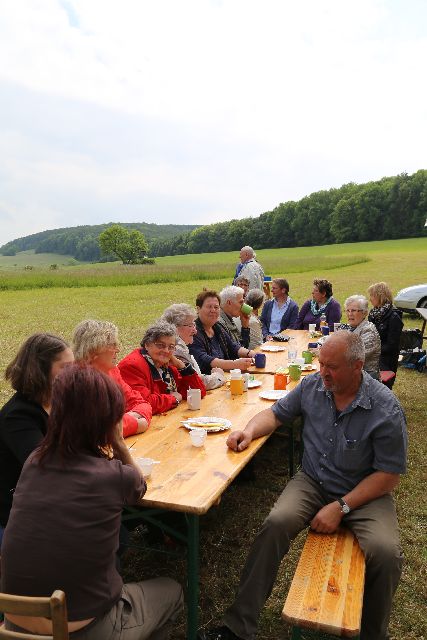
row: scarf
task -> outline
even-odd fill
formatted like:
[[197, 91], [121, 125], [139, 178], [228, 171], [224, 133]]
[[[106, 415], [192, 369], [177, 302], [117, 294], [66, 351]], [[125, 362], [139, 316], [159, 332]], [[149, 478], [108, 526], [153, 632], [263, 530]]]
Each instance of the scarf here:
[[177, 392], [177, 386], [174, 378], [171, 371], [168, 366], [157, 367], [151, 357], [147, 353], [143, 353], [143, 356], [149, 364], [156, 369], [159, 373], [167, 388], [167, 392], [170, 393]]
[[327, 306], [333, 298], [332, 299], [332, 295], [324, 304], [319, 307], [318, 306], [316, 302], [312, 299], [311, 302], [311, 311], [312, 315], [316, 317], [316, 316], [320, 315], [325, 312]]
[[381, 323], [386, 315], [392, 307], [392, 303], [387, 302], [383, 305], [379, 307], [373, 307], [370, 311], [367, 319], [376, 325]]

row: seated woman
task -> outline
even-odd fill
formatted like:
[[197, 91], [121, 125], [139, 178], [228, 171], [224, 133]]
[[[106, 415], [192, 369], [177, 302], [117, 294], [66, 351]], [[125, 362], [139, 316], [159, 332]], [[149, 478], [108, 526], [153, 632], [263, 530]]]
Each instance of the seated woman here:
[[12, 497], [24, 463], [31, 452], [39, 445], [47, 431], [47, 420], [51, 404], [51, 389], [52, 381], [65, 365], [73, 362], [74, 358], [72, 351], [62, 338], [46, 333], [38, 333], [31, 336], [23, 343], [14, 359], [7, 367], [5, 376], [16, 392], [0, 411], [0, 546], [3, 532], [8, 520], [12, 502]]
[[379, 361], [381, 349], [381, 340], [375, 325], [367, 320], [368, 310], [368, 301], [364, 295], [353, 295], [346, 299], [345, 306], [348, 322], [341, 325], [341, 329], [346, 329], [360, 335], [363, 341], [365, 348], [365, 357], [364, 370], [372, 377], [378, 380], [380, 379], [379, 366]]
[[120, 361], [118, 366], [124, 379], [134, 390], [138, 391], [151, 406], [154, 414], [162, 413], [177, 406], [183, 398], [186, 399], [188, 388], [199, 388], [203, 398], [207, 393], [203, 382], [190, 363], [185, 364], [174, 356], [177, 337], [175, 327], [168, 323], [160, 321], [148, 328], [141, 342], [141, 347], [134, 350]]
[[[130, 638], [141, 640], [150, 637], [167, 638], [167, 624], [180, 610], [182, 603], [182, 588], [170, 578], [160, 578], [125, 585], [114, 564], [123, 506], [138, 504], [146, 491], [146, 484], [123, 439], [121, 422], [125, 408], [123, 395], [120, 388], [111, 378], [91, 366], [68, 366], [56, 378], [53, 385], [51, 410], [46, 437], [25, 463], [15, 494], [8, 525], [4, 535], [1, 562], [2, 589], [9, 593], [33, 596], [48, 596], [58, 587], [66, 592], [69, 633], [81, 630], [78, 636], [87, 640]], [[43, 635], [52, 634], [52, 625], [49, 619], [8, 614], [5, 621], [6, 629]]]
[[210, 374], [213, 368], [218, 367], [225, 371], [237, 368], [244, 370], [248, 369], [252, 363], [251, 351], [234, 341], [229, 334], [218, 322], [220, 315], [220, 297], [215, 291], [204, 290], [197, 296], [196, 305], [198, 312], [198, 318], [196, 322], [197, 332], [189, 348], [190, 352], [195, 358], [203, 374]]
[[302, 307], [293, 328], [308, 330], [310, 324], [315, 324], [318, 330], [320, 326], [320, 319], [323, 314], [326, 316], [326, 321], [331, 331], [334, 329], [334, 323], [339, 323], [341, 316], [341, 308], [339, 303], [333, 297], [332, 285], [328, 280], [322, 279], [315, 279], [313, 282], [312, 299], [305, 302]]
[[[259, 311], [264, 302], [264, 292], [256, 288], [249, 291], [245, 299], [245, 302], [250, 305], [253, 309], [251, 313], [249, 322], [250, 338], [248, 348], [252, 350], [260, 346], [264, 341], [262, 330], [262, 326], [260, 318], [258, 317]], [[240, 317], [238, 317], [233, 320], [240, 332], [242, 327]]]
[[[400, 350], [400, 339], [403, 327], [403, 323], [401, 313], [393, 305], [393, 298], [392, 293], [386, 282], [379, 282], [370, 286], [368, 290], [370, 301], [373, 306], [369, 313], [368, 320], [374, 324], [379, 334], [381, 340], [380, 371], [390, 371], [397, 372], [398, 359]], [[391, 389], [394, 383], [395, 377], [386, 384]]]
[[278, 278], [272, 279], [271, 292], [274, 298], [265, 302], [261, 315], [262, 331], [264, 340], [288, 328], [293, 329], [298, 317], [298, 306], [289, 296], [289, 284], [286, 279]]
[[175, 326], [177, 334], [176, 345], [174, 355], [185, 364], [190, 363], [201, 378], [207, 390], [210, 390], [222, 386], [225, 382], [225, 378], [223, 370], [219, 368], [214, 368], [210, 374], [201, 374], [200, 369], [196, 361], [189, 351], [188, 345], [192, 344], [194, 336], [197, 331], [195, 320], [197, 315], [193, 308], [189, 305], [184, 303], [173, 304], [164, 311], [161, 320], [169, 323]]
[[124, 381], [116, 364], [116, 358], [120, 348], [118, 337], [118, 328], [112, 322], [93, 320], [84, 320], [75, 329], [73, 339], [73, 349], [76, 362], [89, 364], [98, 370], [109, 375], [122, 389], [125, 399], [125, 414], [123, 418], [123, 433], [124, 437], [143, 432], [147, 430], [151, 420], [152, 414], [152, 407], [138, 392], [134, 390]]

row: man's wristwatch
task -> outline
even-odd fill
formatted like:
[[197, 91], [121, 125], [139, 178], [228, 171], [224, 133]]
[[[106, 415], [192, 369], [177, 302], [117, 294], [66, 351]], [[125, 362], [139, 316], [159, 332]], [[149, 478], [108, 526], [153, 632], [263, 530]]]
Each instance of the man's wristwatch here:
[[348, 504], [341, 498], [339, 498], [338, 501], [341, 507], [341, 511], [344, 515], [348, 514], [351, 510]]

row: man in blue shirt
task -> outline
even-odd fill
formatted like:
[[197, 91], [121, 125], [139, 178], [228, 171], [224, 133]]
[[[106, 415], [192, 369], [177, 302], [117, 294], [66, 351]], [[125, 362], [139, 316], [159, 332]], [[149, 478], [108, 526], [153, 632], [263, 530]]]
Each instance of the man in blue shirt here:
[[365, 556], [366, 572], [361, 634], [361, 640], [387, 640], [392, 598], [400, 579], [402, 560], [395, 507], [391, 493], [399, 481], [399, 475], [406, 471], [406, 423], [402, 408], [391, 391], [362, 371], [364, 360], [364, 345], [359, 335], [347, 332], [340, 332], [329, 337], [320, 351], [320, 373], [308, 376], [284, 398], [251, 419], [244, 430], [231, 433], [226, 443], [234, 451], [243, 451], [254, 438], [269, 434], [285, 421], [301, 415], [304, 422], [303, 430], [304, 452], [301, 469], [287, 485], [264, 523], [252, 546], [242, 573], [237, 597], [224, 616], [224, 626], [199, 634], [199, 638], [207, 640], [253, 640], [256, 635], [258, 616], [271, 591], [281, 562], [295, 536], [307, 526], [320, 533], [333, 533], [342, 521], [357, 537]]

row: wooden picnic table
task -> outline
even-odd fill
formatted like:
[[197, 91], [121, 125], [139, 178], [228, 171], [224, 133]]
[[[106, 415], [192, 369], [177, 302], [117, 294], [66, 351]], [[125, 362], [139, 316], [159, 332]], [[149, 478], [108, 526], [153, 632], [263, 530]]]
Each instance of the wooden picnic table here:
[[[191, 444], [188, 430], [181, 426], [181, 421], [189, 417], [210, 416], [229, 419], [232, 423], [231, 429], [243, 429], [249, 420], [260, 411], [271, 406], [272, 402], [259, 398], [260, 391], [274, 389], [274, 371], [280, 366], [287, 366], [287, 350], [289, 344], [301, 354], [310, 340], [308, 331], [288, 331], [284, 333], [292, 337], [290, 343], [267, 342], [268, 346], [284, 346], [286, 350], [274, 353], [266, 352], [267, 364], [265, 369], [251, 368], [250, 372], [263, 383], [261, 387], [250, 389], [241, 396], [232, 396], [226, 386], [210, 391], [202, 401], [200, 410], [190, 411], [185, 400], [174, 409], [164, 414], [154, 416], [148, 431], [135, 437], [132, 453], [134, 457], [149, 457], [161, 463], [154, 466], [152, 475], [148, 480], [143, 504], [147, 509], [128, 509], [128, 518], [137, 517], [153, 522], [161, 510], [185, 512], [189, 534], [185, 540], [188, 548], [187, 560], [188, 566], [188, 592], [187, 596], [188, 614], [187, 638], [195, 640], [197, 629], [198, 583], [199, 518], [218, 502], [222, 494], [234, 479], [263, 445], [267, 437], [258, 438], [243, 452], [236, 453], [227, 448], [226, 441], [231, 430], [208, 434], [204, 447], [198, 448]], [[296, 386], [297, 382], [291, 382], [288, 386], [289, 390]]]

